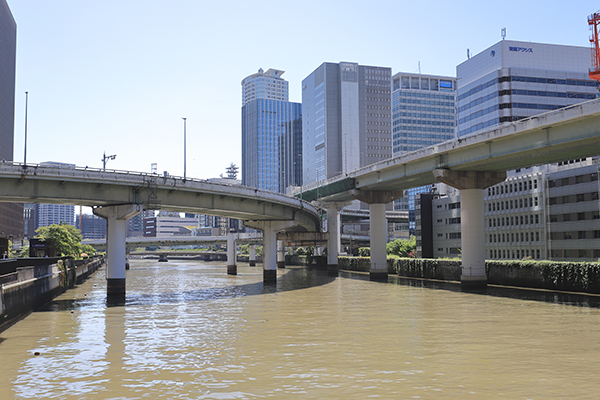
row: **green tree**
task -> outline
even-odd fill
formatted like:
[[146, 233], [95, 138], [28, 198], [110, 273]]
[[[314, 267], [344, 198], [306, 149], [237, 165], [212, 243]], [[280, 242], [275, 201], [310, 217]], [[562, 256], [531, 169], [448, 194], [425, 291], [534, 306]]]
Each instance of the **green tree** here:
[[52, 240], [55, 244], [57, 253], [63, 256], [71, 256], [79, 257], [82, 251], [82, 246], [81, 242], [83, 238], [80, 231], [76, 228], [74, 226], [68, 225], [61, 221], [59, 225], [55, 224], [48, 226], [37, 228], [35, 237], [44, 240]]
[[9, 258], [25, 258], [29, 257], [29, 246], [28, 242], [24, 243], [20, 250], [15, 250], [11, 241], [9, 241], [9, 248], [8, 252]]
[[96, 253], [96, 249], [92, 246], [87, 244], [83, 244], [82, 246], [81, 244], [81, 253], [84, 253], [88, 255], [89, 256], [93, 255]]
[[386, 249], [387, 254], [394, 255], [401, 257], [414, 257], [415, 252], [416, 248], [416, 237], [412, 234], [409, 239], [398, 239], [388, 243], [387, 242]]

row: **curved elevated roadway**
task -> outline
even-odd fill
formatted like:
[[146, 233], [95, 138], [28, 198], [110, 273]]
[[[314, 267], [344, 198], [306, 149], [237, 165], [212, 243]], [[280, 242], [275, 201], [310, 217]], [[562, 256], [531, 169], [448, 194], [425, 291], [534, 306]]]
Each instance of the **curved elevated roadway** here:
[[0, 201], [9, 202], [34, 203], [67, 204], [101, 207], [131, 204], [138, 204], [148, 208], [158, 207], [162, 210], [222, 216], [249, 221], [296, 221], [297, 225], [285, 229], [289, 231], [305, 231], [316, 232], [320, 231], [320, 217], [315, 207], [304, 201], [277, 193], [260, 190], [253, 188], [194, 179], [185, 179], [178, 177], [164, 177], [153, 174], [48, 165], [26, 165], [0, 162]]
[[[264, 238], [264, 258], [263, 269], [265, 282], [276, 282], [277, 253], [276, 238], [277, 232], [320, 232], [321, 220], [317, 209], [304, 201], [277, 193], [264, 191], [252, 188], [200, 180], [150, 174], [119, 171], [109, 171], [60, 165], [22, 165], [18, 163], [0, 163], [0, 201], [9, 202], [66, 204], [92, 206], [95, 214], [107, 219], [107, 247], [108, 259], [106, 272], [108, 296], [119, 300], [125, 296], [126, 232], [126, 220], [146, 209], [156, 209], [231, 217], [243, 220], [246, 225], [263, 230]], [[228, 265], [228, 274], [237, 273], [234, 260], [232, 265]], [[233, 250], [236, 236], [229, 239]]]

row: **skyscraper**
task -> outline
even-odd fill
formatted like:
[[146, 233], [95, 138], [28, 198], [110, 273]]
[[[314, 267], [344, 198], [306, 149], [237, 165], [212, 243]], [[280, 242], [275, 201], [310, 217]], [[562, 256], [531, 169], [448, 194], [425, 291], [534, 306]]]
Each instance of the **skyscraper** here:
[[301, 182], [302, 138], [302, 105], [288, 101], [288, 82], [280, 78], [284, 71], [270, 69], [264, 74], [261, 68], [258, 73], [249, 76], [242, 81], [243, 104], [242, 111], [242, 184], [265, 190], [284, 192], [288, 186], [299, 186]]
[[[0, 160], [12, 161], [14, 148], [14, 119], [15, 85], [16, 47], [16, 24], [6, 0], [0, 0]], [[20, 241], [23, 236], [24, 224], [23, 205], [16, 203], [0, 203], [0, 238], [5, 238]]]
[[465, 61], [457, 66], [458, 87], [457, 91], [458, 107], [458, 136], [464, 136], [503, 123], [514, 121], [595, 98], [597, 90], [597, 82], [589, 79], [588, 72], [590, 65], [590, 48], [571, 46], [503, 40]]
[[268, 69], [266, 73], [261, 67], [258, 72], [247, 77], [242, 82], [242, 104], [243, 106], [257, 99], [263, 99], [285, 101], [289, 101], [289, 87], [288, 82], [281, 77], [285, 71], [273, 69]]
[[303, 184], [330, 178], [391, 157], [392, 153], [391, 118], [391, 69], [386, 67], [364, 66], [349, 62], [323, 63], [302, 81], [303, 130]]
[[15, 82], [16, 50], [16, 25], [6, 0], [0, 0], [0, 140], [2, 144], [0, 147], [0, 160], [13, 161], [14, 139]]
[[[455, 138], [456, 116], [456, 78], [444, 76], [427, 75], [401, 72], [396, 74], [392, 77], [392, 113], [393, 155], [398, 156], [408, 152], [449, 140]], [[401, 227], [400, 231], [408, 231], [410, 235], [415, 235], [415, 194], [431, 192], [431, 185], [407, 190], [403, 198], [394, 201], [394, 210], [404, 210], [409, 212], [409, 224]]]

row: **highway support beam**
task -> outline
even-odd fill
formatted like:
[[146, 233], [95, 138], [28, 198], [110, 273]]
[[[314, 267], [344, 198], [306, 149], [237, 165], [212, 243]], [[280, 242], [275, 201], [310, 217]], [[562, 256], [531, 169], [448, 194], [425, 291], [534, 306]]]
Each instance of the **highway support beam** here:
[[229, 232], [227, 236], [227, 275], [237, 275], [236, 252], [236, 242], [239, 237], [239, 234]]
[[487, 278], [485, 266], [485, 224], [484, 213], [483, 190], [501, 182], [506, 179], [506, 172], [457, 171], [445, 169], [437, 169], [433, 171], [436, 180], [460, 190], [461, 200], [461, 233], [462, 263], [461, 288], [467, 290], [480, 290], [487, 288]]
[[355, 189], [352, 194], [354, 198], [369, 204], [370, 216], [370, 279], [376, 281], [387, 281], [388, 274], [386, 249], [387, 237], [386, 204], [402, 197], [403, 191], [372, 191]]
[[107, 265], [106, 270], [107, 292], [107, 300], [111, 302], [124, 300], [126, 291], [126, 220], [138, 214], [143, 211], [143, 206], [139, 204], [124, 204], [126, 205], [105, 206], [92, 208], [94, 214], [107, 220]]
[[323, 204], [327, 211], [327, 229], [328, 233], [327, 244], [327, 270], [329, 276], [338, 276], [339, 269], [338, 262], [338, 258], [341, 246], [341, 220], [340, 213], [343, 208], [353, 203], [350, 202], [328, 202]]
[[275, 284], [277, 279], [277, 232], [299, 225], [296, 221], [252, 221], [250, 225], [247, 222], [247, 226], [252, 226], [253, 228], [263, 230], [263, 283], [268, 284]]

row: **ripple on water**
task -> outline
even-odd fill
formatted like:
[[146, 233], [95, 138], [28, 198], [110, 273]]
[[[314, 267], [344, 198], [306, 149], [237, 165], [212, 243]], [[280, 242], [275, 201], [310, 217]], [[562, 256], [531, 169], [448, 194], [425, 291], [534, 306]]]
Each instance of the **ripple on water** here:
[[447, 290], [439, 284], [434, 288], [395, 280], [390, 284], [371, 282], [356, 274], [333, 278], [319, 271], [296, 269], [279, 270], [277, 286], [263, 286], [261, 268], [238, 267], [239, 276], [226, 276], [224, 263], [169, 262], [167, 266], [133, 259], [127, 277], [127, 298], [124, 304], [107, 308], [105, 301], [105, 280], [101, 272], [3, 333], [0, 345], [0, 375], [8, 379], [0, 391], [24, 398], [104, 398], [245, 399], [260, 397], [289, 398], [440, 398], [494, 398], [501, 395], [511, 398], [584, 398], [600, 389], [592, 371], [600, 370], [600, 318], [599, 309], [559, 297], [542, 299], [530, 293], [520, 299], [495, 292], [490, 296]]

